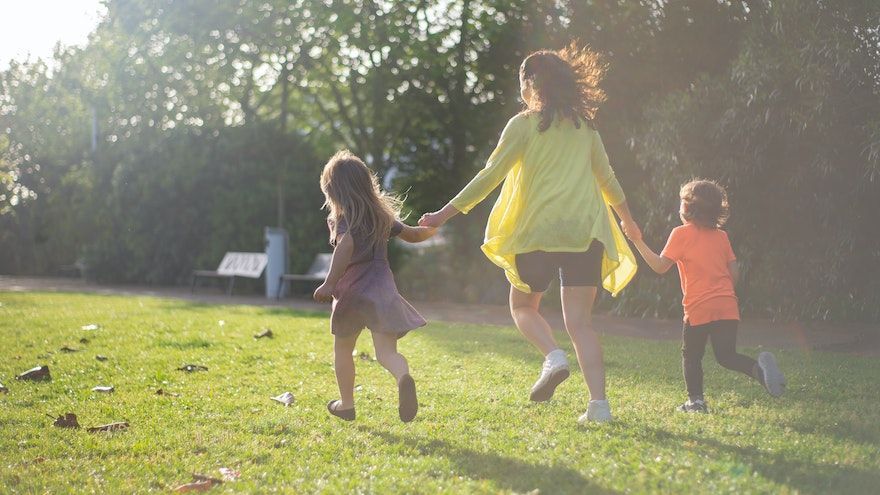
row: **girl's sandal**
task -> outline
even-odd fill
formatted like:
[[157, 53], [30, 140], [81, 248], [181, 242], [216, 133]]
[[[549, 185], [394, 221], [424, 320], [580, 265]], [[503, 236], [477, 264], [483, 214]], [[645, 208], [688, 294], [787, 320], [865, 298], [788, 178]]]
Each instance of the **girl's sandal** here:
[[342, 401], [338, 400], [331, 400], [327, 405], [327, 409], [330, 414], [342, 419], [346, 421], [351, 421], [355, 420], [356, 416], [355, 408], [353, 408], [342, 410], [335, 408]]
[[402, 422], [411, 422], [416, 416], [418, 409], [418, 403], [415, 384], [413, 379], [409, 374], [405, 374], [400, 380], [398, 385], [399, 389], [399, 416]]

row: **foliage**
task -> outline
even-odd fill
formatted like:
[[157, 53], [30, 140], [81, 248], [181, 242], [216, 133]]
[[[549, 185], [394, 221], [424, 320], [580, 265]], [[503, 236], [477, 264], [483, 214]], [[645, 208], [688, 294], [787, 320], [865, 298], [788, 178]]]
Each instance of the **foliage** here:
[[[696, 174], [720, 180], [728, 186], [734, 210], [730, 231], [746, 275], [739, 292], [748, 315], [877, 320], [878, 226], [870, 216], [880, 202], [880, 126], [877, 122], [880, 6], [870, 0], [817, 2], [717, 1], [693, 0], [609, 2], [497, 0], [403, 1], [398, 2], [301, 0], [286, 2], [109, 0], [108, 15], [83, 48], [59, 49], [51, 62], [14, 62], [0, 74], [0, 233], [0, 272], [46, 274], [86, 257], [97, 279], [155, 283], [180, 283], [191, 268], [212, 266], [228, 248], [259, 249], [262, 225], [281, 225], [290, 230], [294, 269], [303, 269], [315, 252], [326, 250], [315, 175], [325, 157], [338, 147], [350, 147], [381, 174], [386, 184], [406, 196], [412, 222], [421, 212], [439, 208], [483, 165], [507, 119], [519, 110], [516, 70], [524, 55], [533, 49], [562, 46], [575, 37], [605, 54], [612, 67], [605, 84], [610, 99], [599, 113], [599, 126], [616, 171], [655, 248], [677, 222], [675, 196], [679, 183]], [[400, 267], [418, 278], [401, 282], [425, 297], [486, 302], [504, 301], [505, 281], [477, 250], [490, 201], [452, 226], [442, 267]], [[668, 316], [680, 313], [675, 278], [658, 279], [644, 270], [633, 286], [606, 307], [622, 313]], [[94, 150], [90, 141], [93, 121], [98, 131]]]

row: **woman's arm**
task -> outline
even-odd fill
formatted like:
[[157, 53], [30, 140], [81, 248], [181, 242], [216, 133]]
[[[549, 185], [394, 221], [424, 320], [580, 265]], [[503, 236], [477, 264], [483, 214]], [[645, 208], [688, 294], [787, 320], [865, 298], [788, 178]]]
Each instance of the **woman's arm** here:
[[458, 213], [467, 213], [490, 194], [505, 178], [509, 171], [521, 160], [526, 142], [529, 123], [528, 118], [523, 115], [517, 115], [508, 122], [493, 152], [490, 156], [485, 167], [441, 210], [424, 215], [418, 223], [423, 226], [439, 227]]
[[657, 254], [640, 238], [635, 239], [631, 239], [639, 252], [650, 267], [658, 274], [662, 274], [668, 271], [674, 263], [673, 261]]
[[350, 263], [354, 248], [354, 244], [350, 235], [343, 234], [338, 240], [332, 258], [330, 269], [324, 283], [315, 290], [313, 297], [316, 301], [323, 302], [331, 302], [336, 285]]
[[410, 243], [416, 243], [424, 241], [433, 236], [436, 232], [436, 228], [424, 226], [415, 227], [404, 224], [403, 225], [402, 229], [398, 235], [399, 238]]
[[621, 220], [621, 227], [628, 239], [635, 241], [637, 239], [641, 239], [642, 235], [640, 229], [634, 220], [629, 209], [626, 201], [625, 200], [616, 205], [612, 205], [612, 207]]

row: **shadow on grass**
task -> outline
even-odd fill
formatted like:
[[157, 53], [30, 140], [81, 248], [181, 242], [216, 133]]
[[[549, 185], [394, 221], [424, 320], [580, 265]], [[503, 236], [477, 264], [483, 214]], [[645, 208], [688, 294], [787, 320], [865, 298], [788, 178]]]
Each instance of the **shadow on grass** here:
[[460, 447], [439, 439], [425, 440], [411, 438], [359, 425], [358, 429], [391, 445], [402, 444], [427, 456], [442, 456], [454, 464], [457, 475], [464, 476], [477, 480], [492, 481], [497, 487], [520, 493], [526, 493], [537, 490], [541, 493], [613, 494], [617, 492], [599, 486], [576, 470], [562, 466], [551, 466], [528, 463], [517, 459]]
[[[762, 451], [752, 448], [728, 444], [714, 439], [696, 435], [678, 433], [644, 425], [639, 428], [628, 428], [619, 421], [617, 427], [624, 431], [637, 432], [630, 436], [649, 442], [674, 444], [677, 449], [693, 449], [694, 444], [704, 456], [734, 455], [738, 462], [748, 465], [761, 476], [804, 493], [872, 493], [880, 484], [880, 472], [847, 466], [817, 463], [789, 458], [782, 454]], [[748, 472], [741, 475], [748, 476]]]

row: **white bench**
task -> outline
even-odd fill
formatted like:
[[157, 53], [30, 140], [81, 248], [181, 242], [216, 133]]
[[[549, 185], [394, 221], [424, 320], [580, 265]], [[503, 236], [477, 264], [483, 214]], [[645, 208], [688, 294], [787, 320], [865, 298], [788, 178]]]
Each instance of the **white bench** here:
[[305, 274], [282, 274], [279, 279], [278, 291], [276, 295], [276, 299], [280, 299], [284, 282], [294, 281], [323, 282], [326, 278], [329, 272], [332, 258], [332, 253], [322, 253], [316, 255], [311, 265], [308, 269]]
[[268, 261], [268, 256], [264, 253], [232, 252], [227, 252], [218, 266], [217, 270], [212, 271], [208, 270], [194, 270], [192, 276], [191, 289], [191, 293], [194, 293], [198, 278], [216, 278], [220, 279], [225, 278], [229, 279], [226, 291], [227, 295], [232, 295], [236, 276], [256, 279], [260, 277]]

